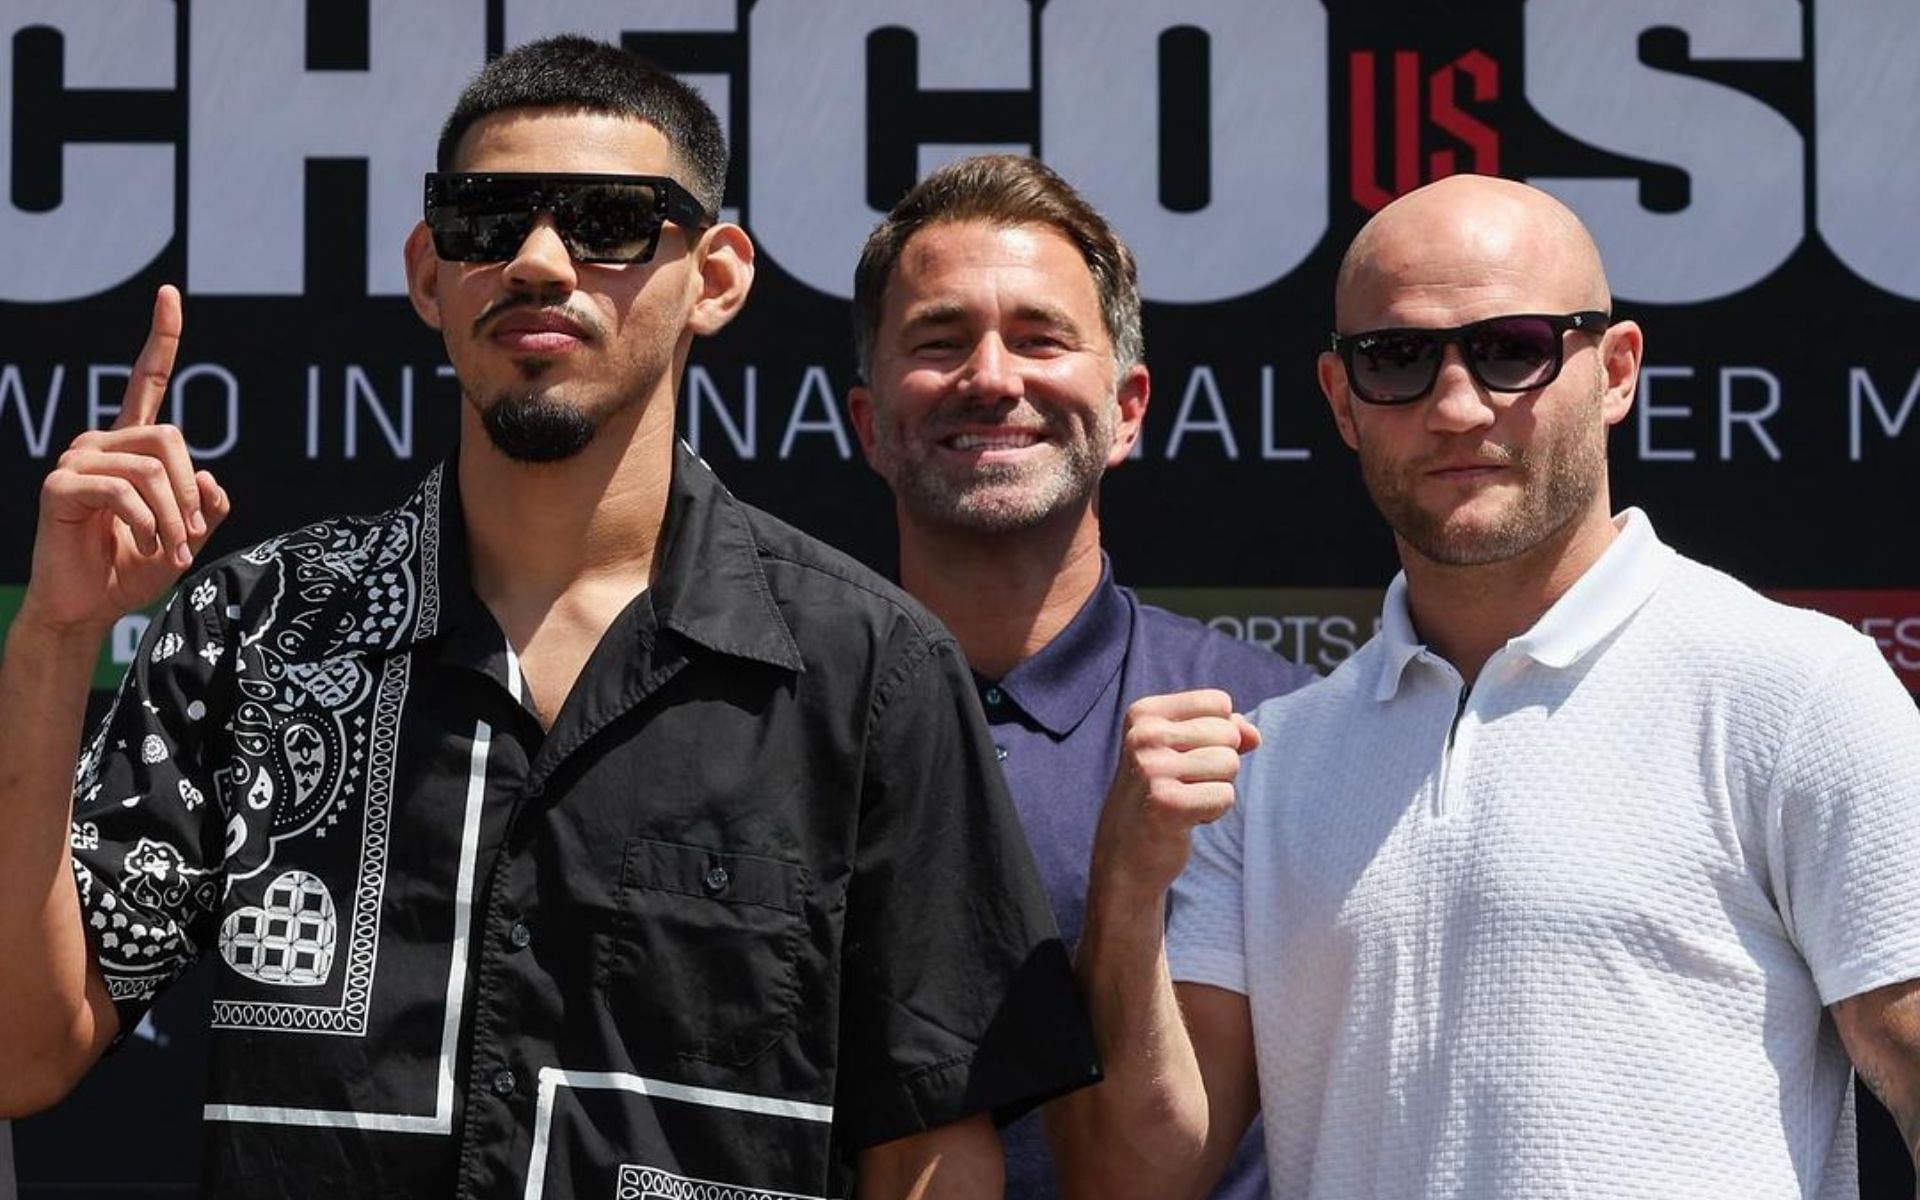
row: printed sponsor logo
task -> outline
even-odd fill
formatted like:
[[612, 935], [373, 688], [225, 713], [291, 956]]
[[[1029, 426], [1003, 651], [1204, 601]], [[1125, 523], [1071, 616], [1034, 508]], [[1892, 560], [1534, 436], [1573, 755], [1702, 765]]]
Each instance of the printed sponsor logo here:
[[1262, 646], [1326, 675], [1351, 655], [1376, 631], [1383, 589], [1347, 588], [1201, 588], [1171, 587], [1136, 589], [1142, 600], [1199, 620], [1227, 635]]

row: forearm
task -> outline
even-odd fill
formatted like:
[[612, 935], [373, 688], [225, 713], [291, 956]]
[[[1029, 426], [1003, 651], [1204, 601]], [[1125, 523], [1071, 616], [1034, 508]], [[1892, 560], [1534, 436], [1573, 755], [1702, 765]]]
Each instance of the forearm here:
[[1004, 1161], [999, 1136], [989, 1117], [980, 1115], [867, 1149], [859, 1157], [856, 1192], [857, 1200], [1001, 1200], [1004, 1192]]
[[1231, 1151], [1231, 1143], [1253, 1110], [1241, 1103], [1258, 1094], [1251, 1070], [1252, 1032], [1244, 1001], [1206, 1002], [1210, 1013], [1194, 1022], [1201, 1035], [1197, 1049], [1171, 982], [1164, 935], [1168, 891], [1189, 864], [1194, 827], [1215, 822], [1231, 810], [1240, 755], [1259, 746], [1259, 732], [1232, 708], [1226, 692], [1202, 690], [1139, 699], [1129, 706], [1120, 757], [1094, 840], [1077, 966], [1105, 1072], [1103, 1083], [1056, 1101], [1045, 1115], [1063, 1187], [1076, 1198], [1177, 1197], [1198, 1194], [1210, 1186]]
[[1071, 1094], [1048, 1107], [1047, 1121], [1062, 1179], [1069, 1195], [1085, 1197], [1165, 1197], [1189, 1194], [1204, 1172], [1209, 1123], [1208, 1102], [1204, 1081], [1169, 977], [1163, 935], [1165, 893], [1137, 890], [1115, 881], [1101, 881], [1097, 865], [1077, 965], [1095, 1030], [1105, 1074], [1102, 1084]]
[[[1920, 1056], [1913, 1049], [1895, 1044], [1882, 1043], [1871, 1052], [1857, 1056], [1857, 1069], [1862, 1079], [1891, 1115], [1916, 1168], [1920, 1172]], [[1920, 1024], [1909, 1017], [1909, 1024]]]
[[1831, 1010], [1844, 1046], [1859, 1075], [1892, 1116], [1920, 1175], [1920, 980], [1908, 980], [1851, 997], [1835, 1004]]
[[0, 961], [8, 965], [0, 975], [0, 1112], [30, 1111], [58, 1099], [91, 1061], [104, 1037], [94, 1024], [88, 991], [92, 960], [70, 867], [69, 833], [73, 771], [83, 730], [91, 674], [102, 636], [100, 630], [47, 628], [25, 611], [9, 631], [0, 668], [0, 858]]

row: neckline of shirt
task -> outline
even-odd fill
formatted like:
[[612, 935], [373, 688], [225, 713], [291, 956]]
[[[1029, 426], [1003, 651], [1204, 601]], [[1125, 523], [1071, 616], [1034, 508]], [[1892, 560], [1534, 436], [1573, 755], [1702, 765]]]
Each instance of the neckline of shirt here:
[[[1648, 600], [1677, 554], [1656, 535], [1649, 517], [1637, 507], [1628, 507], [1613, 519], [1618, 533], [1596, 561], [1528, 630], [1509, 640], [1496, 657], [1518, 654], [1552, 670], [1569, 668], [1620, 627]], [[1408, 664], [1418, 659], [1449, 667], [1417, 637], [1408, 608], [1405, 571], [1396, 574], [1383, 601], [1380, 635], [1383, 657], [1374, 697], [1385, 702], [1396, 695]]]

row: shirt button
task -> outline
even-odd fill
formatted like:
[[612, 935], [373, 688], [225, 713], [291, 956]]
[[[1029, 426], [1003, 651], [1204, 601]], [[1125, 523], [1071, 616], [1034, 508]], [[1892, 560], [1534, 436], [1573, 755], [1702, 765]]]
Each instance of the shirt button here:
[[730, 884], [730, 874], [724, 866], [715, 865], [708, 869], [703, 878], [704, 887], [711, 893], [719, 893], [725, 890]]
[[511, 1095], [516, 1087], [516, 1077], [510, 1069], [502, 1067], [495, 1071], [491, 1079], [491, 1089], [496, 1096], [505, 1097]]
[[525, 922], [514, 922], [508, 933], [508, 940], [513, 949], [524, 949], [532, 942], [532, 931]]
[[997, 760], [1004, 762], [1008, 756], [1008, 751], [1004, 745], [995, 744], [995, 752]]
[[988, 687], [984, 693], [984, 699], [986, 704], [990, 706], [997, 706], [1002, 702], [1003, 694], [1001, 690], [997, 687]]

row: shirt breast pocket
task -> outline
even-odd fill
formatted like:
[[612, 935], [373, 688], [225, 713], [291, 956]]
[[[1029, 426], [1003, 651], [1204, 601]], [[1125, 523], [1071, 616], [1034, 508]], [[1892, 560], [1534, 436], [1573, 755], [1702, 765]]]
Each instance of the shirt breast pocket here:
[[626, 844], [622, 862], [618, 911], [613, 930], [598, 946], [598, 990], [637, 1057], [656, 1057], [662, 1048], [678, 1056], [730, 1066], [746, 1065], [776, 1044], [794, 1026], [799, 992], [796, 962], [806, 936], [805, 905], [809, 874], [803, 866], [770, 858], [635, 837]]

